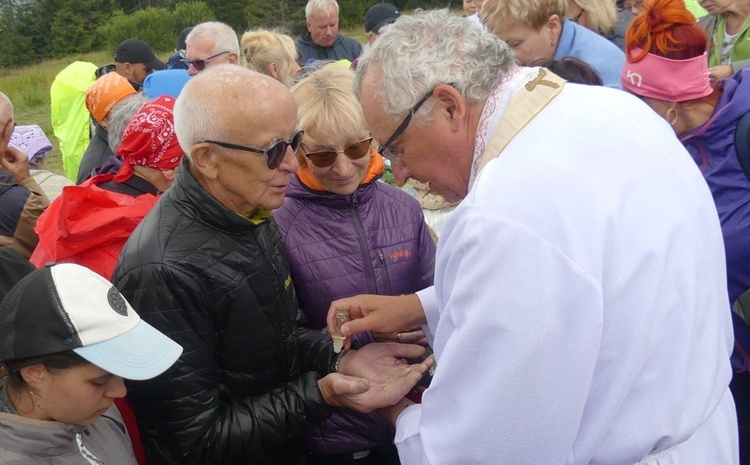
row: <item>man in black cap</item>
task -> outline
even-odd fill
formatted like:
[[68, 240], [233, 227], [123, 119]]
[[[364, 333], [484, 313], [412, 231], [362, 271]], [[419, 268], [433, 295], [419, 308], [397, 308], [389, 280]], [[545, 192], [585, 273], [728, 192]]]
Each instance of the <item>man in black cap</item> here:
[[[389, 3], [378, 3], [368, 9], [365, 17], [364, 26], [366, 34], [366, 39], [370, 45], [376, 40], [380, 33], [382, 27], [392, 23], [401, 16], [396, 7]], [[356, 70], [359, 58], [352, 61], [351, 69]]]
[[130, 38], [122, 42], [115, 51], [115, 58], [116, 72], [131, 81], [142, 85], [146, 77], [154, 71], [165, 69], [165, 64], [157, 58], [149, 44], [138, 39]]
[[364, 26], [368, 43], [371, 45], [380, 33], [380, 29], [384, 26], [392, 23], [401, 16], [398, 10], [394, 5], [387, 3], [378, 3], [368, 9], [365, 17]]
[[96, 78], [113, 71], [128, 79], [136, 91], [140, 91], [145, 78], [154, 71], [165, 70], [165, 63], [158, 59], [155, 54], [150, 45], [141, 40], [133, 38], [129, 38], [120, 43], [115, 52], [114, 59], [115, 63], [106, 65], [99, 68], [95, 73]]

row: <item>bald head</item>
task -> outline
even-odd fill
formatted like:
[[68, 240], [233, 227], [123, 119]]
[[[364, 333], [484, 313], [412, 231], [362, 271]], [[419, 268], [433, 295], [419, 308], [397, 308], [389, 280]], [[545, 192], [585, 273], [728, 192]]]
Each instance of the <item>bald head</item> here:
[[4, 93], [0, 92], [0, 124], [4, 125], [13, 119], [13, 106], [10, 100]]
[[293, 97], [288, 89], [278, 81], [268, 76], [251, 71], [243, 67], [228, 65], [222, 65], [208, 69], [192, 78], [183, 89], [176, 103], [174, 112], [176, 133], [182, 149], [188, 154], [193, 145], [202, 139], [223, 140], [235, 140], [236, 132], [252, 132], [256, 128], [265, 124], [275, 116], [286, 113], [296, 120], [296, 105]]
[[217, 200], [230, 210], [249, 218], [259, 209], [270, 210], [280, 207], [291, 176], [299, 167], [294, 154], [299, 137], [295, 137], [297, 124], [296, 104], [290, 92], [284, 85], [272, 78], [235, 65], [225, 65], [211, 68], [191, 79], [183, 89], [175, 105], [175, 129], [180, 143], [188, 157], [188, 169], [199, 184]]

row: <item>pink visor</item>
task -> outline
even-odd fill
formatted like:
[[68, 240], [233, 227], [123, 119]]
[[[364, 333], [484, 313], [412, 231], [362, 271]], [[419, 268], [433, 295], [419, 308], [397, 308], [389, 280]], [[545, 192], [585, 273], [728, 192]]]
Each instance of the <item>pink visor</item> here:
[[[635, 63], [626, 61], [621, 73], [621, 81], [622, 87], [639, 96], [672, 102], [680, 102], [704, 97], [712, 93], [713, 89], [710, 84], [706, 54], [683, 60], [675, 60], [659, 56], [648, 52], [643, 59]], [[643, 51], [639, 49], [633, 49], [632, 54], [637, 57]]]

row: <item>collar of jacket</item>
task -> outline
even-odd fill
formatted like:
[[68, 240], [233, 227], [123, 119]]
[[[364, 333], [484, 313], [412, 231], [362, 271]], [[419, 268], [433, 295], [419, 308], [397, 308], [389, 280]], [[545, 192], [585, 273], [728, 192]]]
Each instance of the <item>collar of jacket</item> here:
[[108, 147], [108, 132], [102, 127], [97, 123], [94, 124], [95, 128], [95, 137], [96, 137], [102, 140]]
[[70, 425], [53, 421], [45, 421], [26, 418], [10, 412], [15, 411], [8, 399], [4, 381], [0, 383], [0, 423], [0, 448], [11, 450], [21, 453], [30, 453], [37, 457], [55, 457], [77, 452], [78, 448], [75, 440], [76, 434], [83, 431], [86, 427], [77, 425]]
[[189, 159], [185, 156], [178, 170], [178, 174], [174, 183], [162, 196], [186, 208], [182, 209], [184, 214], [193, 217], [218, 229], [231, 234], [243, 234], [256, 227], [266, 223], [268, 219], [272, 217], [271, 212], [267, 210], [258, 210], [252, 217], [248, 218], [230, 210], [205, 190], [189, 171]]
[[316, 48], [322, 50], [328, 50], [333, 49], [342, 38], [343, 37], [341, 33], [337, 33], [333, 43], [329, 47], [322, 46], [314, 42], [311, 35], [309, 31], [305, 31], [301, 37], [302, 41], [306, 43], [307, 46]]

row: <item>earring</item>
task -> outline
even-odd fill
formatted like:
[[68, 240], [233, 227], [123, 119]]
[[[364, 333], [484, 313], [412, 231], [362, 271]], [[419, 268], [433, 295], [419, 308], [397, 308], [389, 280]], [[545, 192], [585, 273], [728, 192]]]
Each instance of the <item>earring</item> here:
[[665, 116], [670, 125], [673, 126], [676, 124], [677, 118], [677, 113], [676, 109], [673, 107], [668, 109]]

